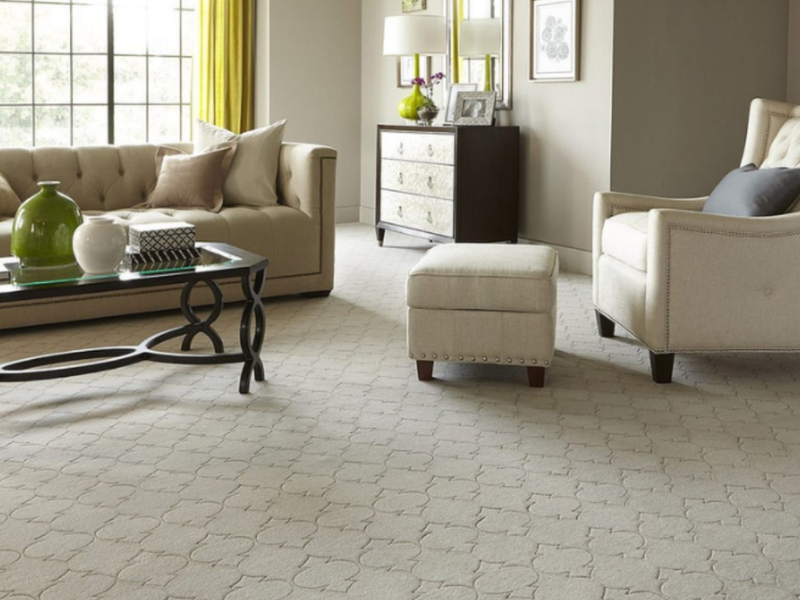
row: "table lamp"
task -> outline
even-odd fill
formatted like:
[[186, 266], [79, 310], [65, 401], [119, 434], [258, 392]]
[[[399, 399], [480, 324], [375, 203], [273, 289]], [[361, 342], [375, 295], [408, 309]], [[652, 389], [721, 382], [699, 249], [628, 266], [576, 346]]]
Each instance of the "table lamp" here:
[[459, 49], [459, 55], [465, 57], [485, 56], [485, 91], [493, 90], [492, 81], [491, 55], [499, 55], [501, 47], [502, 37], [501, 23], [500, 19], [468, 19], [461, 22]]
[[[414, 56], [414, 78], [420, 77], [419, 56], [423, 55], [446, 54], [446, 30], [444, 17], [431, 15], [409, 16], [390, 16], [385, 19], [383, 56]], [[401, 117], [408, 120], [417, 120], [417, 109], [425, 103], [425, 97], [421, 92], [418, 84], [413, 84], [412, 94], [402, 100], [398, 106], [398, 111]]]

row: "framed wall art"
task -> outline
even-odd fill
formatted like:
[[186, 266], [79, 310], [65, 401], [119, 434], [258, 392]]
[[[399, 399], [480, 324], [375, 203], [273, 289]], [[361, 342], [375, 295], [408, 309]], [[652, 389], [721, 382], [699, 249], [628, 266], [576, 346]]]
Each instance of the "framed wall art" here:
[[405, 13], [422, 11], [427, 9], [427, 0], [402, 0], [402, 12]]
[[[397, 59], [397, 88], [407, 88], [412, 87], [411, 81], [414, 77], [414, 56], [399, 56]], [[432, 57], [420, 57], [420, 77], [426, 79], [432, 72]]]
[[493, 125], [496, 99], [496, 92], [457, 92], [455, 114], [453, 124], [456, 126], [489, 126]]
[[530, 9], [530, 81], [577, 81], [579, 77], [580, 35], [580, 0], [531, 0]]

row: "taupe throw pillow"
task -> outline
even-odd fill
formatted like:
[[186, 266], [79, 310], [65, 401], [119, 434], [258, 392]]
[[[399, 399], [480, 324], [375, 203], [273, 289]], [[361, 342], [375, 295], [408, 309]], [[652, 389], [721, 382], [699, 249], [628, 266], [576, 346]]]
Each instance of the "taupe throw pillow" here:
[[220, 146], [214, 146], [204, 153], [188, 155], [174, 148], [163, 146], [159, 147], [156, 154], [156, 166], [157, 180], [154, 189], [150, 192], [145, 206], [149, 208], [162, 208], [166, 207], [185, 208], [194, 207], [219, 212], [222, 206], [222, 184], [229, 170], [237, 146], [234, 142]]
[[231, 205], [273, 206], [278, 204], [277, 179], [281, 146], [286, 120], [281, 120], [267, 127], [250, 131], [237, 135], [225, 129], [197, 120], [195, 132], [195, 151], [202, 151], [215, 144], [230, 142], [238, 142], [238, 148], [223, 186], [224, 204]]
[[0, 172], [0, 216], [10, 217], [14, 217], [17, 210], [21, 204], [21, 200], [11, 187], [5, 177]]

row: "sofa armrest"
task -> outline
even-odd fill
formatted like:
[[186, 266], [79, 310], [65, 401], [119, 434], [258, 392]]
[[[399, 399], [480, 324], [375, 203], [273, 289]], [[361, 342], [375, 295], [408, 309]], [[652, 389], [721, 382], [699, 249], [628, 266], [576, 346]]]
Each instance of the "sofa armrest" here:
[[669, 352], [735, 350], [787, 350], [800, 348], [800, 322], [796, 317], [796, 299], [800, 294], [800, 277], [793, 259], [800, 251], [800, 212], [771, 217], [736, 217], [667, 209], [652, 211], [649, 216], [648, 239], [646, 316], [644, 341], [651, 349]]
[[664, 208], [680, 209], [690, 211], [700, 211], [706, 202], [707, 197], [683, 199], [656, 197], [614, 192], [599, 192], [594, 195], [593, 216], [593, 239], [592, 243], [593, 259], [593, 293], [595, 304], [598, 300], [598, 264], [602, 251], [602, 238], [603, 228], [606, 220], [616, 215], [628, 212], [643, 212], [655, 209]]
[[281, 202], [286, 205], [300, 210], [307, 214], [317, 223], [322, 223], [325, 219], [326, 213], [330, 212], [332, 223], [335, 211], [335, 186], [337, 150], [326, 146], [303, 143], [283, 143], [280, 154], [278, 180], [278, 195]]

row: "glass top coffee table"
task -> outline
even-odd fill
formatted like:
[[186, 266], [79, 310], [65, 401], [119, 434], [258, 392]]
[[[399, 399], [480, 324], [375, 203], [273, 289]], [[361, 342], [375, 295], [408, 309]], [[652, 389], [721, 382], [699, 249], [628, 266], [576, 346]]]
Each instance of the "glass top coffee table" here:
[[[260, 352], [263, 344], [265, 320], [260, 294], [264, 283], [268, 259], [225, 244], [215, 243], [197, 243], [200, 259], [147, 266], [121, 266], [117, 272], [103, 275], [85, 275], [78, 266], [56, 269], [20, 269], [15, 258], [0, 258], [0, 265], [10, 272], [10, 280], [0, 282], [0, 304], [14, 302], [86, 295], [108, 292], [161, 287], [178, 284], [184, 284], [180, 299], [180, 307], [188, 323], [151, 336], [136, 346], [103, 347], [52, 354], [18, 360], [0, 365], [0, 382], [52, 379], [103, 371], [147, 360], [164, 363], [199, 365], [243, 363], [238, 392], [248, 394], [253, 374], [256, 381], [264, 381], [265, 377]], [[236, 352], [225, 352], [223, 341], [212, 326], [223, 310], [223, 293], [216, 280], [240, 278], [245, 301], [241, 317], [239, 334], [240, 350]], [[204, 283], [212, 292], [215, 301], [209, 315], [201, 319], [190, 306], [191, 292], [198, 283]], [[199, 333], [208, 337], [214, 348], [214, 354], [190, 354], [192, 341]], [[155, 347], [174, 338], [182, 338], [181, 353], [159, 351]]]

